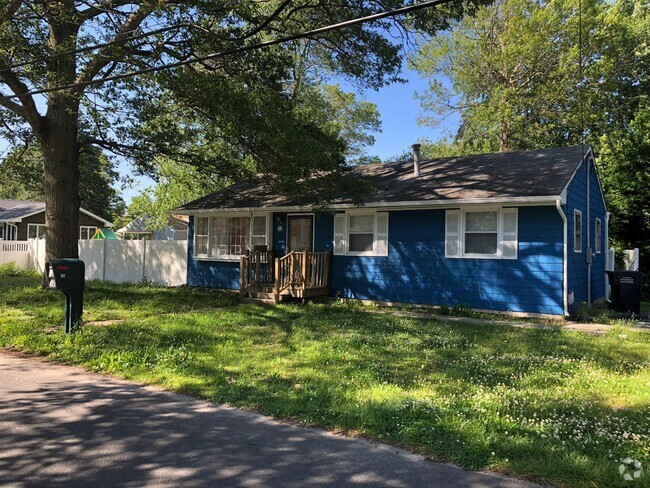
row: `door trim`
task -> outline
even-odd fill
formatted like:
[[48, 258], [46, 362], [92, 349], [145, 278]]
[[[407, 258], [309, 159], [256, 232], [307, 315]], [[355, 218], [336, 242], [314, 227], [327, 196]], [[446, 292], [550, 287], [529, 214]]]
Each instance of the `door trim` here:
[[312, 227], [312, 249], [308, 252], [314, 252], [315, 244], [315, 221], [316, 217], [315, 213], [293, 213], [287, 214], [286, 235], [286, 254], [290, 253], [289, 248], [290, 240], [289, 231], [290, 227], [289, 222], [290, 217], [311, 217]]

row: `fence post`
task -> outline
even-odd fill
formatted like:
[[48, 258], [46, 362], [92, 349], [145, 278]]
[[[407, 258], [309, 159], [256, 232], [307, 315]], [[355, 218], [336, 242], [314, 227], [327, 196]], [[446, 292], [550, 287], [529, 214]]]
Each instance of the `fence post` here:
[[105, 279], [106, 271], [106, 264], [107, 244], [107, 239], [103, 239], [103, 245], [102, 266], [102, 282], [104, 282], [106, 278]]
[[274, 276], [274, 282], [275, 302], [279, 304], [279, 300], [280, 276], [280, 259], [276, 257], [275, 261]]
[[307, 251], [303, 251], [303, 258], [301, 274], [301, 279], [303, 288], [304, 290], [307, 286], [307, 268], [308, 262], [307, 264], [308, 253]]
[[145, 275], [146, 257], [147, 239], [142, 239], [143, 244], [142, 263], [142, 278], [144, 281]]
[[244, 280], [245, 268], [244, 270], [245, 265], [245, 261], [246, 257], [245, 256], [241, 256], [240, 261], [240, 297], [244, 297], [244, 289], [245, 287]]

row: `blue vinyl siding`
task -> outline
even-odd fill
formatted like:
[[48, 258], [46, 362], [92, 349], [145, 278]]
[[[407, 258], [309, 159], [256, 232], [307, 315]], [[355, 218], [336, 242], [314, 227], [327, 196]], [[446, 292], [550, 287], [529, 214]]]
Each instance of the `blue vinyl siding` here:
[[[187, 281], [188, 285], [224, 289], [239, 289], [240, 271], [240, 262], [232, 262], [201, 260], [193, 259], [193, 237], [194, 217], [190, 217], [190, 223], [188, 227], [188, 270]], [[332, 249], [333, 215], [329, 214], [316, 214], [314, 224], [314, 251], [327, 251]], [[274, 253], [277, 258], [286, 254], [287, 222], [287, 213], [274, 213], [270, 216], [272, 220], [272, 240]]]
[[555, 207], [521, 207], [519, 211], [519, 243], [518, 260], [448, 258], [444, 256], [445, 210], [399, 211], [389, 213], [389, 256], [382, 257], [332, 256], [331, 291], [344, 297], [410, 303], [441, 305], [465, 305], [473, 308], [553, 314], [563, 314], [562, 286], [563, 270], [563, 227], [561, 219]]
[[197, 286], [209, 288], [226, 289], [239, 289], [240, 269], [240, 262], [222, 262], [197, 260], [193, 258], [194, 221], [194, 217], [190, 215], [188, 229], [188, 260], [187, 283], [190, 286]]
[[[462, 305], [484, 309], [554, 314], [562, 314], [562, 252], [562, 222], [555, 207], [521, 207], [519, 211], [519, 237], [518, 260], [444, 258], [445, 210], [395, 211], [389, 215], [389, 256], [382, 257], [332, 256], [331, 294], [345, 297], [420, 304], [443, 305]], [[188, 285], [228, 289], [237, 289], [239, 285], [239, 262], [201, 261], [193, 260], [193, 218], [190, 218], [188, 237]], [[333, 243], [333, 214], [317, 214], [315, 220], [315, 251], [331, 250]], [[286, 213], [276, 213], [272, 215], [273, 245], [276, 257], [286, 253]]]
[[[568, 223], [568, 290], [574, 294], [574, 302], [570, 309], [574, 312], [582, 303], [587, 301], [587, 265], [586, 261], [587, 253], [587, 191], [585, 162], [579, 168], [573, 180], [567, 190], [567, 203], [564, 209], [567, 215]], [[607, 245], [605, 241], [606, 217], [605, 205], [599, 188], [598, 177], [594, 165], [590, 163], [590, 206], [589, 229], [591, 250], [595, 250], [595, 218], [601, 219], [601, 253], [593, 256], [591, 275], [591, 300], [596, 301], [605, 297], [605, 265]], [[574, 252], [574, 209], [582, 211], [582, 253]]]

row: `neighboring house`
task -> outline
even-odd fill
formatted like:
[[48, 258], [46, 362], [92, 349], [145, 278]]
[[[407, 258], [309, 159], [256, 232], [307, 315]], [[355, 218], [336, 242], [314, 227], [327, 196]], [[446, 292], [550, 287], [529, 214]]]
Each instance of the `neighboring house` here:
[[[420, 161], [418, 144], [414, 146], [414, 161], [358, 166], [348, 173], [368, 180], [377, 190], [377, 194], [360, 208], [344, 195], [330, 203], [331, 213], [316, 213], [283, 196], [270, 193], [262, 184], [239, 184], [176, 208], [173, 213], [189, 216], [188, 285], [241, 290], [252, 297], [280, 299], [283, 294], [304, 297], [318, 294], [388, 302], [453, 306], [462, 305], [476, 309], [558, 315], [565, 314], [583, 302], [604, 300], [606, 284], [605, 269], [608, 215], [590, 148], [575, 147], [522, 151]], [[260, 251], [241, 258], [250, 250]]]
[[175, 218], [170, 218], [167, 226], [160, 230], [155, 230], [149, 225], [150, 217], [138, 217], [116, 231], [116, 234], [122, 239], [131, 239], [138, 240], [142, 239], [149, 240], [186, 240], [188, 235], [187, 228], [187, 223]]
[[[21, 200], [0, 200], [0, 239], [9, 240], [18, 240], [23, 241], [29, 238], [45, 238], [45, 203]], [[79, 239], [91, 239], [98, 228], [111, 227], [112, 223], [80, 207], [79, 214]]]

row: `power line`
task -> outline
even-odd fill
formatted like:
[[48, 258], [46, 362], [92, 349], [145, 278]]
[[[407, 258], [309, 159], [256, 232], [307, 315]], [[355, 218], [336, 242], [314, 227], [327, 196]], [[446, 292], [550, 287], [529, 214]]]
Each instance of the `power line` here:
[[123, 43], [161, 33], [178, 28], [185, 27], [191, 27], [194, 25], [187, 23], [178, 23], [170, 26], [139, 34], [135, 34], [131, 36], [117, 40], [117, 39], [108, 42], [60, 52], [21, 62], [0, 67], [0, 73], [6, 71], [65, 56], [75, 54], [91, 51], [105, 47], [109, 47], [116, 44]]
[[[144, 38], [176, 29], [184, 27], [197, 29], [201, 27], [191, 23], [185, 22], [137, 34], [133, 31], [125, 33], [125, 37], [106, 42], [60, 52], [21, 62], [0, 67], [0, 73], [10, 70], [65, 56], [83, 53], [118, 44], [123, 44], [135, 40]], [[292, 0], [285, 0], [279, 7], [258, 26], [241, 36], [232, 38], [222, 38], [220, 39], [234, 42], [239, 42], [255, 35], [265, 28], [290, 4]]]
[[212, 60], [232, 55], [264, 48], [337, 30], [356, 25], [399, 15], [451, 2], [452, 0], [430, 0], [421, 3], [350, 20], [287, 36], [246, 46], [241, 46], [223, 51], [163, 65], [101, 78], [29, 91], [4, 97], [8, 99], [66, 90], [130, 78], [135, 76]]

